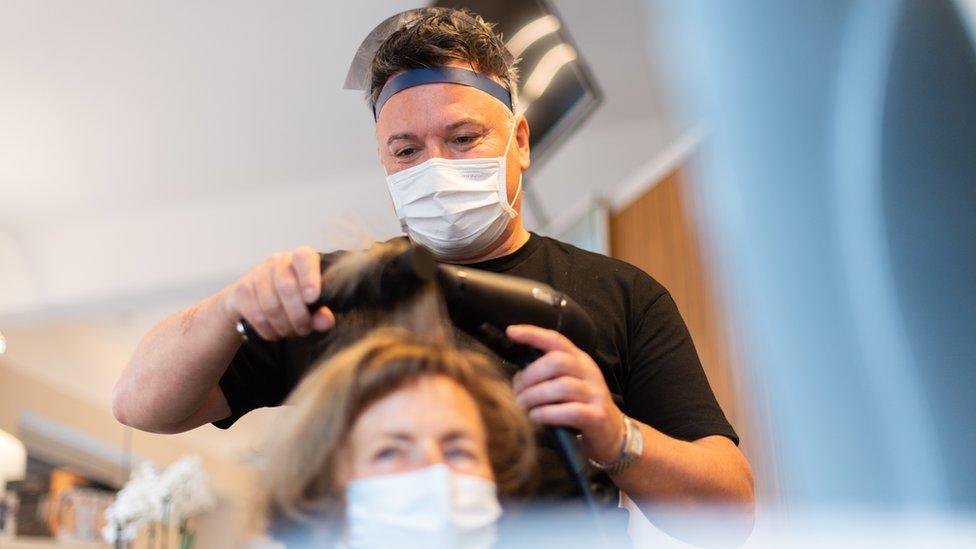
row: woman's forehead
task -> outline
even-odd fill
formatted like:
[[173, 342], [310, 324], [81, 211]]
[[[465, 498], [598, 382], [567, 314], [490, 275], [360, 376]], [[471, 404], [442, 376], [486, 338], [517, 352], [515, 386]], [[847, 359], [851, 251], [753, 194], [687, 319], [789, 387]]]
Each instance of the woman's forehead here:
[[483, 430], [480, 414], [472, 396], [456, 382], [443, 376], [428, 376], [401, 388], [373, 403], [358, 418], [354, 430], [373, 432], [377, 430], [396, 431], [441, 431], [458, 430], [476, 434]]

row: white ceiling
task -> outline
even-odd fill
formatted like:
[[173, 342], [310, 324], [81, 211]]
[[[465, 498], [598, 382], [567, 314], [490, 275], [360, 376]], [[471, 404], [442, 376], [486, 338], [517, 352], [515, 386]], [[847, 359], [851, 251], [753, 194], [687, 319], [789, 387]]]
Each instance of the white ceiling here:
[[[375, 156], [372, 121], [358, 93], [340, 89], [352, 54], [367, 31], [390, 13], [418, 5], [414, 2], [256, 2], [90, 1], [8, 0], [0, 4], [0, 325], [11, 346], [2, 363], [37, 376], [105, 407], [115, 378], [141, 333], [160, 318], [228, 283], [267, 254], [306, 243], [324, 249], [357, 243], [363, 234], [381, 238], [399, 232]], [[671, 109], [662, 66], [673, 54], [656, 44], [658, 21], [652, 2], [571, 0], [554, 2], [604, 93], [605, 102], [530, 180], [550, 218], [593, 195], [612, 195], [616, 185], [679, 135], [684, 126]], [[526, 222], [539, 228], [530, 210]]]
[[0, 21], [0, 150], [4, 151], [0, 169], [0, 219], [7, 230], [25, 230], [47, 222], [56, 215], [89, 216], [109, 210], [139, 208], [149, 202], [174, 205], [243, 191], [306, 184], [360, 170], [372, 160], [371, 125], [357, 93], [341, 90], [342, 79], [361, 36], [390, 11], [411, 6], [411, 2], [334, 3], [330, 2], [132, 2], [94, 1], [66, 3], [27, 0], [3, 3]]

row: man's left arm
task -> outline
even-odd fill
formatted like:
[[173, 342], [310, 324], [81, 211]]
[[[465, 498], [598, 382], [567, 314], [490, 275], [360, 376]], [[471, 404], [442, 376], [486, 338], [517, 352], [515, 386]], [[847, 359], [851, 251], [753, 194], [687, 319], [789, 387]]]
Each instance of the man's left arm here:
[[[677, 537], [696, 543], [708, 543], [714, 541], [716, 529], [703, 527], [699, 519], [706, 514], [722, 521], [723, 541], [743, 540], [751, 532], [754, 512], [753, 478], [748, 461], [732, 441], [723, 436], [707, 436], [690, 442], [672, 438], [649, 426], [631, 419], [638, 427], [643, 440], [643, 451], [639, 460], [611, 477], [616, 485], [638, 504], [645, 516], [660, 528]], [[514, 385], [520, 404], [526, 408], [534, 422], [571, 427], [582, 432], [584, 450], [589, 458], [602, 463], [612, 463], [620, 457], [626, 436], [625, 416], [614, 403], [599, 366], [591, 358], [558, 332], [532, 326], [510, 326], [507, 333], [512, 340], [538, 348], [546, 353], [515, 376]]]

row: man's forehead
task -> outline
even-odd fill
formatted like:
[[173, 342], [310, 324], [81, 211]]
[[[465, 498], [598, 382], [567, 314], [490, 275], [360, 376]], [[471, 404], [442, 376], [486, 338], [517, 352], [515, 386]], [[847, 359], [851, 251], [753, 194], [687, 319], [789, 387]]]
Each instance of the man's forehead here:
[[377, 134], [383, 136], [394, 133], [443, 130], [449, 130], [465, 124], [477, 124], [488, 127], [505, 124], [511, 115], [506, 106], [489, 95], [472, 87], [450, 83], [434, 83], [407, 89], [390, 98], [380, 113], [377, 123]]

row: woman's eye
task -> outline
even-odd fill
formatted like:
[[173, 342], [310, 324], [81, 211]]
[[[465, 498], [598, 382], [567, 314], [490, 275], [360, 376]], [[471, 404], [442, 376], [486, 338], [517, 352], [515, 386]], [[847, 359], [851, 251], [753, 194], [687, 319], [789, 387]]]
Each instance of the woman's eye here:
[[378, 461], [382, 461], [394, 459], [400, 455], [400, 449], [391, 447], [381, 449], [376, 452], [373, 459]]
[[471, 460], [476, 458], [475, 453], [469, 449], [463, 448], [450, 448], [445, 453], [445, 457], [449, 460]]

